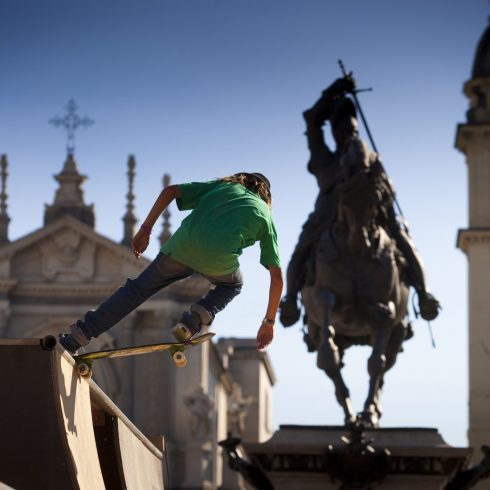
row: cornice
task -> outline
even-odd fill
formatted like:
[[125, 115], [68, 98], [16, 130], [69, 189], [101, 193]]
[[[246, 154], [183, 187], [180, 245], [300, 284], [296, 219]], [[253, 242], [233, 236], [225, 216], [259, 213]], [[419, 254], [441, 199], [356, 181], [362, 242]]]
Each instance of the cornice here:
[[27, 283], [17, 284], [11, 291], [13, 296], [32, 297], [55, 297], [59, 298], [88, 297], [98, 296], [103, 297], [107, 296], [116, 290], [120, 283], [115, 283], [95, 284], [68, 284], [58, 283], [54, 284], [40, 283]]
[[13, 289], [18, 283], [18, 281], [14, 279], [0, 279], [0, 294], [3, 293], [7, 293]]
[[490, 145], [490, 124], [482, 124], [462, 123], [457, 126], [455, 145], [457, 149], [466, 154], [468, 149], [468, 144], [474, 142], [485, 141], [489, 147]]
[[466, 229], [459, 229], [457, 237], [457, 247], [467, 254], [471, 245], [478, 243], [486, 243], [490, 244], [490, 228], [470, 228]]

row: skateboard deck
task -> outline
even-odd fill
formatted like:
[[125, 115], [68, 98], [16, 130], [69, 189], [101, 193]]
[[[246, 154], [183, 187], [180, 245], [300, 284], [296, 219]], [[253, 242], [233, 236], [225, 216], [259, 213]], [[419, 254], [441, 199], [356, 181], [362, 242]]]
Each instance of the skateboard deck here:
[[92, 365], [95, 360], [109, 358], [114, 358], [139, 355], [163, 351], [168, 350], [175, 364], [179, 367], [185, 366], [187, 362], [184, 351], [193, 346], [201, 344], [211, 339], [216, 333], [209, 332], [193, 338], [188, 341], [182, 342], [170, 342], [145, 345], [98, 351], [76, 355], [74, 357], [79, 373], [83, 376], [90, 377], [92, 370]]

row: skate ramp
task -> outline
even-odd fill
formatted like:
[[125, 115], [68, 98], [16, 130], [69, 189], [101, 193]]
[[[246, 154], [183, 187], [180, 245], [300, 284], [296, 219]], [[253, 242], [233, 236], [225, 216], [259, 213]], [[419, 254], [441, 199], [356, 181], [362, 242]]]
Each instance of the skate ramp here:
[[78, 489], [83, 490], [135, 488], [163, 489], [163, 454], [130, 422], [93, 381], [82, 378], [78, 375], [73, 359], [58, 347], [53, 336], [41, 339], [0, 340], [0, 386], [2, 397], [0, 408], [0, 481], [17, 490], [47, 489], [54, 490]]

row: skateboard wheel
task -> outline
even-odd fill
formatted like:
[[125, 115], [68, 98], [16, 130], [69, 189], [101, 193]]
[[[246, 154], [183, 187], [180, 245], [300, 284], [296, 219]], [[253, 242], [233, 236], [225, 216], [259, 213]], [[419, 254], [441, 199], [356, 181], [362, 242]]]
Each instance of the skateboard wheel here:
[[83, 363], [79, 365], [78, 366], [78, 371], [79, 373], [82, 377], [91, 378], [92, 374], [92, 370], [91, 369], [87, 364]]
[[187, 365], [187, 360], [185, 355], [183, 352], [177, 351], [179, 352], [175, 352], [172, 356], [172, 358], [174, 362], [177, 367], [183, 367]]

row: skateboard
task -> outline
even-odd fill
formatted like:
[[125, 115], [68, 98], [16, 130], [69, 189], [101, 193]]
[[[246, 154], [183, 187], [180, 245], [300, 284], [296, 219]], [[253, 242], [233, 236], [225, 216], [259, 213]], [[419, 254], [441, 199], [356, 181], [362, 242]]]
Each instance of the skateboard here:
[[187, 364], [187, 360], [184, 351], [193, 346], [201, 344], [211, 339], [216, 333], [209, 332], [198, 336], [184, 342], [171, 342], [145, 345], [98, 351], [76, 355], [74, 357], [79, 374], [84, 377], [91, 377], [92, 373], [92, 366], [94, 361], [99, 359], [132, 356], [168, 350], [176, 367], [183, 367]]

